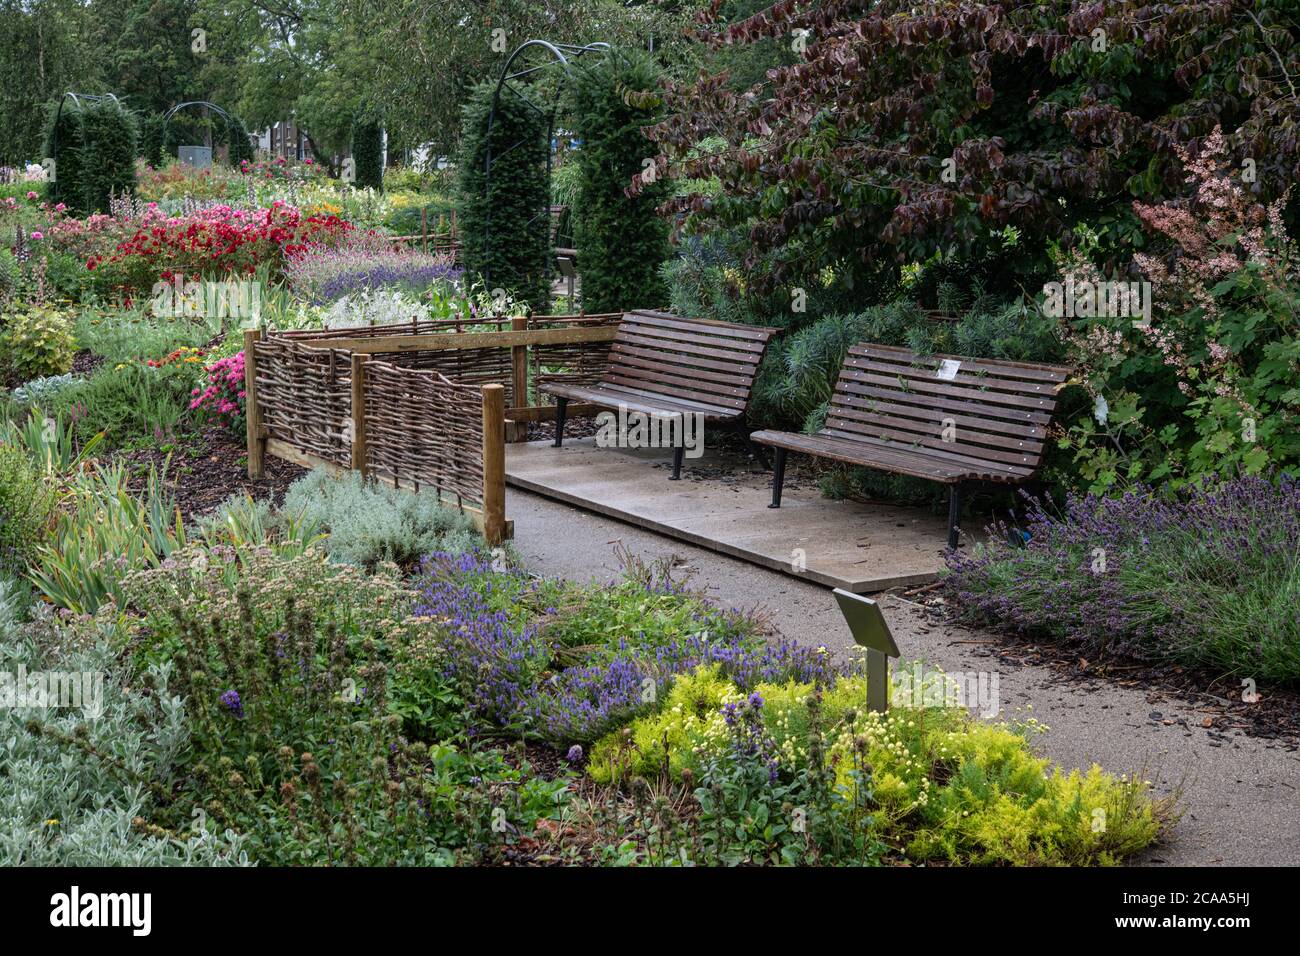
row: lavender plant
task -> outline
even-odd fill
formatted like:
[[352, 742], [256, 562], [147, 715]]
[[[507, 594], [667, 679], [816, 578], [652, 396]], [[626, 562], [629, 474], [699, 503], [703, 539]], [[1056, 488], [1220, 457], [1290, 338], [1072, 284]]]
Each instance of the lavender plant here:
[[529, 578], [523, 571], [493, 566], [489, 555], [474, 553], [433, 555], [423, 565], [417, 613], [437, 620], [446, 644], [449, 670], [463, 685], [474, 711], [486, 724], [559, 745], [590, 741], [653, 707], [673, 675], [716, 662], [727, 676], [746, 687], [759, 680], [821, 682], [835, 674], [831, 663], [814, 649], [782, 641], [769, 645], [759, 624], [741, 613], [718, 609], [666, 576], [635, 577], [605, 589]]
[[419, 294], [435, 286], [453, 286], [460, 280], [461, 272], [449, 256], [426, 254], [413, 249], [392, 246], [378, 237], [366, 236], [337, 248], [309, 247], [286, 264], [286, 277], [295, 293], [313, 305], [325, 305], [364, 290], [390, 289]]
[[1286, 474], [1273, 481], [1257, 476], [1218, 482], [1209, 479], [1170, 495], [1139, 486], [1116, 498], [1070, 495], [1058, 513], [1052, 501], [1030, 499], [1024, 530], [993, 527], [989, 542], [969, 555], [951, 554], [944, 589], [971, 618], [1065, 641], [1091, 653], [1122, 654], [1210, 667], [1253, 679], [1295, 684], [1300, 676], [1300, 481]]

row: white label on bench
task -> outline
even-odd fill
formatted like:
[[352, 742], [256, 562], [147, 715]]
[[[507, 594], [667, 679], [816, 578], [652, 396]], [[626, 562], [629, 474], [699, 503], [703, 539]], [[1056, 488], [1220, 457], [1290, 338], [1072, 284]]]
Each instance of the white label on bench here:
[[936, 372], [936, 377], [942, 380], [951, 381], [955, 379], [961, 364], [959, 361], [951, 359], [943, 359], [939, 367]]

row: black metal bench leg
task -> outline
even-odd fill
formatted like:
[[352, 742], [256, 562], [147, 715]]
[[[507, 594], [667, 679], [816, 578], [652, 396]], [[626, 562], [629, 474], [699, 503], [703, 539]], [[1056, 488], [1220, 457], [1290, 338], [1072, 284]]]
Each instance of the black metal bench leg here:
[[783, 487], [787, 449], [778, 447], [774, 450], [773, 473], [772, 500], [768, 507], [774, 509], [780, 507]]
[[556, 403], [554, 447], [562, 447], [563, 433], [566, 418], [568, 399], [557, 397]]
[[959, 544], [960, 530], [959, 525], [961, 510], [962, 488], [960, 483], [953, 483], [950, 488], [948, 547], [955, 550]]
[[679, 444], [674, 447], [673, 464], [673, 470], [669, 480], [679, 480], [683, 461], [685, 448], [683, 444]]

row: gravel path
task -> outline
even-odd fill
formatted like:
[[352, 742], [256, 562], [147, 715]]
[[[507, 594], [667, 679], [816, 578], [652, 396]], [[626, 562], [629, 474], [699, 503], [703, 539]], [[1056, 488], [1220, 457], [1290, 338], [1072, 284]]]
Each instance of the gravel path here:
[[[1300, 753], [1281, 742], [1254, 738], [1236, 730], [1205, 729], [1193, 703], [1145, 689], [1122, 687], [1107, 681], [1066, 677], [1046, 667], [1009, 663], [992, 655], [990, 633], [935, 625], [916, 605], [892, 594], [880, 600], [905, 658], [922, 659], [949, 671], [988, 671], [998, 674], [1002, 718], [1035, 717], [1050, 729], [1035, 741], [1038, 751], [1068, 769], [1098, 763], [1114, 773], [1141, 773], [1163, 795], [1182, 787], [1182, 818], [1163, 843], [1136, 860], [1147, 865], [1300, 865]], [[609, 580], [620, 571], [613, 547], [619, 542], [646, 560], [676, 555], [720, 604], [767, 610], [777, 628], [789, 638], [841, 652], [852, 645], [845, 624], [828, 589], [656, 535], [512, 488], [508, 491], [507, 514], [516, 521], [516, 546], [531, 570], [581, 580]]]

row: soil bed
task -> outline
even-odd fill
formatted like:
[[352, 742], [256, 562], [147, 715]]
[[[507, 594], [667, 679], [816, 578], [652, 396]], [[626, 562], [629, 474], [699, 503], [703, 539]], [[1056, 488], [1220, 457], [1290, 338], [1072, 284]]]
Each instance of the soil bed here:
[[128, 450], [115, 455], [116, 461], [125, 465], [131, 473], [130, 488], [138, 494], [146, 485], [150, 466], [154, 466], [160, 474], [166, 473], [166, 484], [185, 520], [204, 515], [233, 495], [246, 493], [258, 500], [266, 498], [278, 504], [289, 484], [306, 473], [303, 468], [272, 456], [266, 456], [263, 479], [254, 481], [247, 477], [247, 454], [244, 442], [219, 426], [211, 426], [187, 436], [175, 445]]

